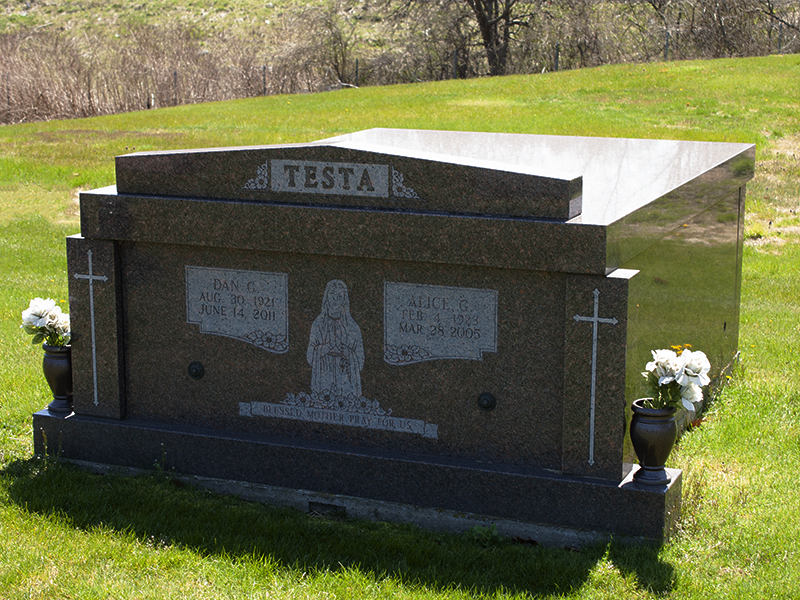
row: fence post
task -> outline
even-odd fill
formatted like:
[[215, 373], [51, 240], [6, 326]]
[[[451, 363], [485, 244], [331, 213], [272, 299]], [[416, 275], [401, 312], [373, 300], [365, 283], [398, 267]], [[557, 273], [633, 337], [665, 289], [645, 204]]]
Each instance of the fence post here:
[[453, 79], [458, 79], [458, 49], [454, 49], [453, 60]]
[[266, 96], [267, 94], [266, 79], [266, 65], [262, 65], [262, 79], [263, 93], [262, 95]]
[[355, 80], [354, 85], [359, 88], [359, 60], [360, 59], [356, 58], [355, 63]]
[[4, 75], [6, 87], [6, 92], [7, 108], [10, 112], [11, 105], [10, 100], [10, 89], [9, 74], [6, 72]]
[[664, 58], [664, 62], [668, 61], [669, 50], [670, 36], [670, 32], [667, 30], [665, 33], [665, 39]]
[[779, 31], [778, 50], [778, 54], [782, 54], [782, 47], [783, 27], [783, 23], [779, 23]]
[[174, 96], [174, 100], [173, 105], [176, 106], [178, 105], [178, 71], [174, 70], [173, 78]]
[[555, 53], [554, 70], [556, 73], [559, 69], [559, 61], [560, 47], [560, 43], [556, 43], [555, 49]]

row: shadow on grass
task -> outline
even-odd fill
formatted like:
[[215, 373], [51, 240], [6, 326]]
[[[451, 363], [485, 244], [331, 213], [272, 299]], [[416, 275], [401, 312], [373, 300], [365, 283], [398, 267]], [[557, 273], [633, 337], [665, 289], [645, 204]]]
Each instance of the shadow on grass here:
[[624, 575], [634, 575], [638, 587], [659, 595], [666, 595], [675, 587], [676, 578], [673, 566], [659, 559], [660, 547], [653, 545], [649, 546], [643, 545], [638, 546], [615, 544], [610, 544], [608, 556], [611, 561], [620, 571]]
[[435, 533], [409, 525], [331, 519], [312, 516], [293, 509], [270, 507], [191, 488], [160, 471], [147, 476], [94, 475], [52, 460], [37, 457], [15, 462], [0, 472], [13, 503], [37, 514], [56, 514], [78, 529], [90, 530], [97, 526], [132, 533], [144, 543], [155, 540], [166, 545], [176, 545], [206, 555], [222, 555], [247, 561], [268, 558], [288, 569], [300, 569], [304, 572], [335, 571], [354, 568], [379, 580], [388, 576], [413, 587], [424, 586], [434, 590], [461, 589], [490, 595], [497, 592], [559, 596], [584, 586], [597, 562], [608, 556], [625, 574], [634, 573], [640, 586], [660, 594], [673, 588], [673, 566], [660, 561], [658, 548], [645, 546], [625, 547], [614, 543], [575, 550], [546, 548], [501, 538]]

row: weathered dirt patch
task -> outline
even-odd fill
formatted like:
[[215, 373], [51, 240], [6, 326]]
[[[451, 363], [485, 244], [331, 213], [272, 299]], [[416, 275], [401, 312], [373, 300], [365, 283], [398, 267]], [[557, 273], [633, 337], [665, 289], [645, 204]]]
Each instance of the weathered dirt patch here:
[[775, 152], [800, 161], [800, 134], [794, 134], [792, 135], [786, 136], [778, 140], [774, 144], [774, 148]]

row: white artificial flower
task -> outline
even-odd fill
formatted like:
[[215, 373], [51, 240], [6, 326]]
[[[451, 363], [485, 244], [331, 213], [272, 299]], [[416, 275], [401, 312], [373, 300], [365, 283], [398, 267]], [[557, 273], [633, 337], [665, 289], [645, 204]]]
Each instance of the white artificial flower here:
[[681, 357], [684, 361], [684, 367], [679, 377], [675, 377], [680, 386], [686, 386], [691, 384], [703, 387], [709, 384], [710, 380], [708, 375], [711, 365], [706, 355], [700, 351], [691, 352], [690, 350], [686, 349], [682, 352]]
[[36, 298], [30, 301], [29, 308], [22, 312], [22, 323], [21, 327], [24, 331], [32, 336], [35, 343], [43, 341], [47, 344], [60, 346], [68, 344], [71, 336], [70, 316], [63, 312], [53, 299]]
[[661, 350], [650, 351], [654, 360], [646, 365], [646, 369], [651, 372], [655, 372], [658, 377], [658, 381], [659, 385], [666, 385], [678, 379], [682, 374], [684, 365], [684, 361], [672, 350], [661, 349]]
[[652, 355], [655, 362], [648, 363], [647, 370], [652, 370], [649, 365], [653, 365], [657, 363], [668, 363], [671, 359], [675, 359], [677, 355], [674, 351], [665, 349], [664, 349], [650, 351]]
[[56, 306], [55, 300], [49, 299], [36, 298], [30, 301], [29, 308], [22, 312], [23, 325], [26, 329], [31, 328], [46, 327], [47, 323], [47, 316]]
[[691, 383], [683, 388], [681, 394], [681, 400], [683, 405], [687, 410], [694, 411], [696, 410], [696, 405], [700, 403], [703, 399], [703, 395], [702, 388], [694, 383]]
[[688, 414], [688, 418], [690, 422], [694, 421], [697, 415], [697, 407], [693, 404], [682, 399], [682, 407], [686, 410]]
[[69, 338], [71, 334], [70, 323], [70, 317], [68, 313], [58, 312], [58, 318], [54, 325], [54, 329], [60, 337]]
[[54, 306], [45, 316], [45, 325], [47, 329], [51, 330], [55, 330], [62, 314], [62, 309], [58, 306]]

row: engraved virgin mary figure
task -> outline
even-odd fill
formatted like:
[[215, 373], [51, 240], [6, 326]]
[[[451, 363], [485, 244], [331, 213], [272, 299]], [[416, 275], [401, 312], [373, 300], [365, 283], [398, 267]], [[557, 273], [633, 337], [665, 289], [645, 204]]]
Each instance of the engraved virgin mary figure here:
[[339, 280], [332, 280], [327, 283], [323, 299], [321, 312], [312, 325], [307, 353], [307, 360], [312, 369], [311, 390], [319, 396], [328, 394], [334, 397], [349, 397], [360, 398], [362, 393], [360, 375], [364, 362], [364, 355], [362, 335], [359, 327], [350, 314], [348, 291], [345, 283]]

